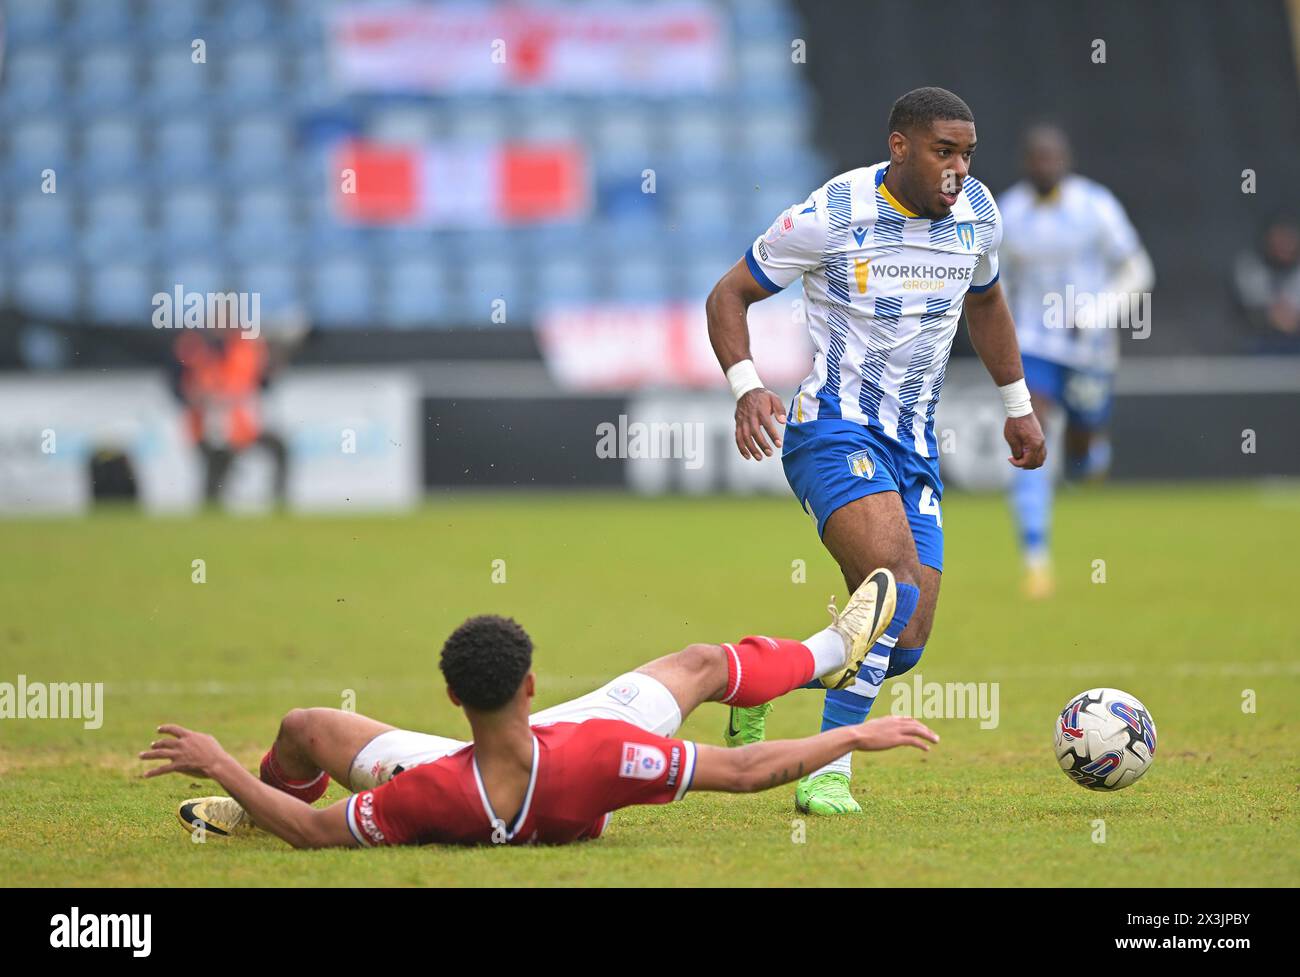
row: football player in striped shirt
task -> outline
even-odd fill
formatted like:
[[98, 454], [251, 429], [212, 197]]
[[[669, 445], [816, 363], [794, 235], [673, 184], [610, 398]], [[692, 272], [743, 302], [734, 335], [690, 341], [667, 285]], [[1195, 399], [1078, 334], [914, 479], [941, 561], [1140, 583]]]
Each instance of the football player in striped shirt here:
[[[1005, 228], [1001, 252], [1030, 394], [1037, 414], [1046, 421], [1059, 406], [1065, 413], [1064, 441], [1067, 473], [1079, 479], [1102, 478], [1109, 468], [1110, 446], [1106, 432], [1119, 350], [1119, 326], [1133, 323], [1123, 321], [1154, 283], [1153, 266], [1121, 204], [1109, 190], [1094, 181], [1070, 172], [1070, 149], [1065, 133], [1053, 125], [1031, 128], [1024, 140], [1024, 178], [998, 198]], [[1031, 598], [1049, 597], [1053, 590], [1049, 546], [1054, 466], [1014, 474], [1010, 493], [1025, 566], [1024, 591]]]
[[[1024, 379], [1013, 321], [998, 281], [1001, 222], [992, 194], [969, 174], [977, 140], [973, 116], [965, 101], [943, 88], [919, 88], [897, 99], [889, 116], [887, 160], [838, 175], [781, 215], [715, 287], [706, 304], [710, 340], [736, 397], [736, 444], [743, 457], [761, 460], [780, 448], [787, 480], [852, 589], [876, 566], [889, 567], [897, 577], [899, 596], [893, 622], [869, 654], [852, 687], [826, 693], [823, 730], [864, 721], [885, 679], [915, 667], [931, 631], [943, 565], [942, 491], [933, 419], [953, 339], [964, 308], [972, 343], [1002, 394], [1007, 415], [1004, 432], [1013, 466], [1031, 470], [1044, 464], [1046, 449]], [[747, 307], [801, 279], [815, 352], [811, 370], [788, 405], [763, 385], [750, 358]], [[824, 814], [860, 812], [850, 790], [851, 756], [844, 755], [798, 783], [795, 801], [801, 810]], [[768, 706], [732, 709], [726, 739], [734, 745], [762, 740]]]

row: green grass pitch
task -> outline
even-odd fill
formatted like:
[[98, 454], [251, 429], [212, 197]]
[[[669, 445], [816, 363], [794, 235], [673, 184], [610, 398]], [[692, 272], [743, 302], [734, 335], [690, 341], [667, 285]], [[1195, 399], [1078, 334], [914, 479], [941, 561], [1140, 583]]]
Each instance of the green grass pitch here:
[[[177, 801], [212, 788], [177, 776], [144, 782], [136, 755], [164, 720], [211, 732], [251, 768], [272, 739], [280, 716], [295, 705], [339, 705], [352, 689], [357, 710], [403, 726], [462, 736], [468, 728], [445, 697], [435, 663], [441, 640], [464, 616], [489, 610], [517, 616], [537, 641], [538, 707], [575, 697], [622, 671], [695, 640], [730, 640], [753, 632], [801, 637], [823, 626], [827, 596], [845, 591], [809, 520], [789, 499], [643, 499], [621, 496], [469, 496], [435, 500], [410, 517], [146, 519], [128, 512], [0, 525], [0, 681], [104, 681], [105, 724], [87, 731], [78, 720], [0, 720], [0, 880], [9, 885], [1087, 885], [1295, 885], [1300, 883], [1300, 647], [1294, 558], [1300, 551], [1300, 488], [1286, 485], [1108, 488], [1063, 492], [1056, 516], [1057, 597], [1034, 605], [1019, 598], [1017, 557], [1003, 498], [950, 494], [944, 506], [948, 561], [935, 629], [918, 670], [927, 682], [999, 682], [999, 725], [989, 730], [970, 719], [933, 719], [944, 741], [928, 755], [912, 750], [857, 756], [854, 783], [865, 816], [840, 820], [800, 817], [789, 786], [751, 796], [694, 795], [677, 805], [619, 811], [605, 839], [565, 848], [295, 852], [269, 836], [194, 844], [173, 817]], [[1132, 788], [1108, 796], [1079, 789], [1057, 769], [1051, 750], [1052, 721], [1072, 694], [1097, 685], [1119, 686], [1145, 701], [1161, 735], [1154, 768]], [[775, 737], [815, 732], [822, 696], [798, 691], [779, 702], [768, 727]], [[718, 744], [726, 713], [706, 704], [684, 726], [684, 736]], [[206, 583], [191, 583], [193, 560], [206, 561]], [[1096, 560], [1104, 561], [1105, 583], [1092, 582]], [[877, 714], [894, 701], [887, 684]]]

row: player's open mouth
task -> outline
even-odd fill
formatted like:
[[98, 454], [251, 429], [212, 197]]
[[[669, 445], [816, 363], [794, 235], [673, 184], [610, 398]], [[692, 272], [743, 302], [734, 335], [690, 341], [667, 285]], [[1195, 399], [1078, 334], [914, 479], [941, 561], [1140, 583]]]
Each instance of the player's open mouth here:
[[950, 207], [954, 205], [958, 197], [959, 193], [951, 193], [940, 191], [940, 196], [946, 205]]

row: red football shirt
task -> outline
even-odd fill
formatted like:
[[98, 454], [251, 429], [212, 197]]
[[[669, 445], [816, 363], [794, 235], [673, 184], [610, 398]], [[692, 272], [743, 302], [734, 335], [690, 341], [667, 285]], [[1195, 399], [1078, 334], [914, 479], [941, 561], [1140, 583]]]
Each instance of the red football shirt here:
[[697, 749], [692, 742], [662, 737], [622, 721], [594, 719], [578, 723], [559, 723], [533, 727], [534, 746], [532, 775], [521, 809], [511, 825], [503, 822], [493, 811], [478, 771], [472, 744], [441, 759], [407, 769], [379, 787], [356, 794], [347, 803], [347, 821], [352, 834], [362, 846], [406, 844], [563, 843], [599, 837], [614, 810], [636, 804], [661, 804], [682, 798], [692, 784]]

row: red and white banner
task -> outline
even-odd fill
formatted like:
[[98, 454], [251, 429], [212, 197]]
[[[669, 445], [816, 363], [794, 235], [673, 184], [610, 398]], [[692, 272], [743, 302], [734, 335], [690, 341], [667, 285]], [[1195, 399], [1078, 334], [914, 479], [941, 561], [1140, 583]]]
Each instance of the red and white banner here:
[[495, 146], [406, 146], [354, 141], [341, 144], [334, 154], [334, 171], [342, 176], [336, 183], [336, 210], [343, 221], [356, 224], [443, 227], [480, 227], [582, 219], [591, 209], [590, 177], [585, 152], [579, 145], [566, 143], [506, 144]]
[[718, 10], [700, 3], [638, 5], [594, 2], [571, 6], [528, 6], [449, 3], [434, 5], [403, 3], [378, 5], [347, 3], [332, 8], [329, 18], [331, 65], [335, 81], [347, 91], [373, 93], [439, 93], [538, 90], [566, 93], [665, 95], [716, 90], [727, 78], [730, 57], [726, 25]]
[[[651, 306], [614, 305], [556, 309], [540, 316], [537, 327], [541, 349], [550, 373], [561, 386], [568, 390], [609, 391], [665, 387], [726, 388], [726, 382], [709, 342], [703, 301]], [[811, 369], [813, 350], [803, 312], [801, 292], [791, 295], [783, 293], [750, 306], [748, 315], [752, 354], [760, 376], [770, 389], [792, 391]]]

